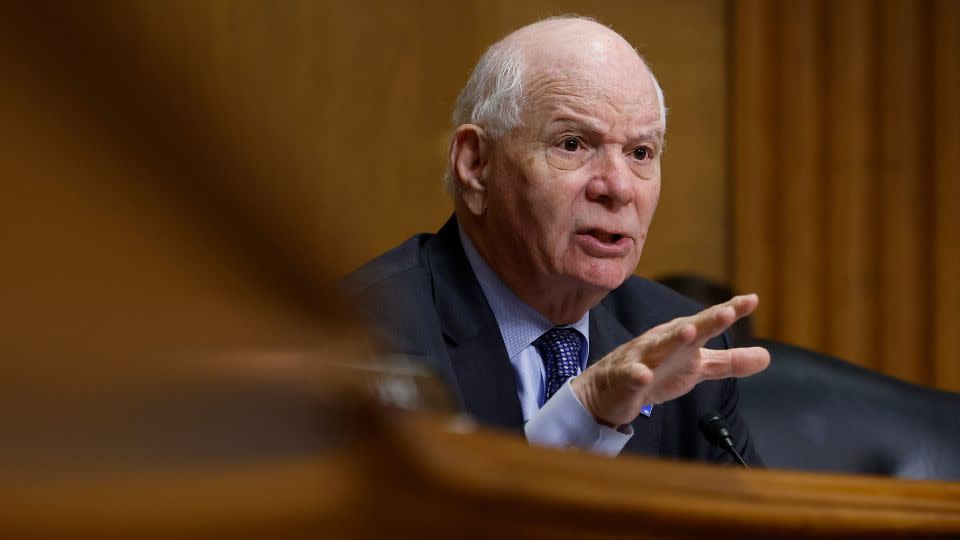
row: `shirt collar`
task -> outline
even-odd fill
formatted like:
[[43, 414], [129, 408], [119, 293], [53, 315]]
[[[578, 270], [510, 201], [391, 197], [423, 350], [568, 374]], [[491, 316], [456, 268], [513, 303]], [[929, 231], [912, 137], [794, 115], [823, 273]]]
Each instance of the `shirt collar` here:
[[[512, 360], [540, 336], [554, 326], [548, 319], [520, 299], [499, 277], [488, 265], [459, 224], [458, 231], [467, 259], [478, 281], [498, 324], [508, 356]], [[585, 343], [589, 345], [589, 311], [581, 319], [570, 325], [563, 325], [577, 330], [585, 337]], [[582, 354], [581, 358], [587, 358], [587, 354]]]

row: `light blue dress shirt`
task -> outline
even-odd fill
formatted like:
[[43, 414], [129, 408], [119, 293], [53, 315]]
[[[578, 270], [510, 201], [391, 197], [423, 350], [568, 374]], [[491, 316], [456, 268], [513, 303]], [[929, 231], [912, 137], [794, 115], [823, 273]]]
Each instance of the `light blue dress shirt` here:
[[[608, 456], [617, 456], [634, 433], [629, 425], [621, 427], [622, 431], [599, 424], [580, 402], [572, 390], [569, 379], [545, 404], [545, 367], [539, 352], [531, 343], [554, 326], [548, 319], [525, 303], [505, 285], [478, 252], [461, 227], [459, 233], [467, 258], [497, 321], [515, 376], [518, 396], [524, 421], [526, 438], [532, 444], [560, 448], [572, 447]], [[585, 369], [589, 351], [589, 312], [578, 321], [568, 326], [578, 330], [586, 339], [580, 355], [580, 371]]]

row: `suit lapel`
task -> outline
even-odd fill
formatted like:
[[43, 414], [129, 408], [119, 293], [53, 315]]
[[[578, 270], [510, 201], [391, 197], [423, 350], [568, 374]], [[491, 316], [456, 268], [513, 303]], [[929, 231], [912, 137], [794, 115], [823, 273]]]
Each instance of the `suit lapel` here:
[[[621, 345], [635, 337], [617, 319], [605, 301], [590, 311], [589, 329], [590, 333], [590, 347], [588, 359], [588, 366], [592, 365]], [[632, 423], [635, 433], [626, 446], [632, 452], [651, 454], [657, 454], [660, 444], [662, 415], [658, 415], [658, 409], [655, 405], [651, 417], [640, 415]]]
[[[449, 360], [456, 377], [465, 410], [483, 424], [499, 426], [509, 430], [522, 432], [523, 421], [516, 386], [516, 380], [495, 318], [464, 253], [455, 218], [451, 218], [425, 247], [425, 259], [433, 280], [434, 300], [446, 343]], [[588, 366], [593, 364], [620, 345], [636, 337], [618, 321], [608, 302], [609, 298], [590, 311], [590, 347]], [[662, 415], [655, 406], [651, 417], [639, 416], [633, 423], [635, 434], [626, 447], [631, 452], [657, 454], [660, 443]]]
[[459, 237], [456, 219], [451, 218], [425, 248], [434, 287], [434, 300], [444, 336], [451, 365], [455, 374], [466, 411], [481, 423], [499, 426], [511, 430], [521, 430], [523, 424], [514, 371], [509, 361], [498, 325], [465, 255]]

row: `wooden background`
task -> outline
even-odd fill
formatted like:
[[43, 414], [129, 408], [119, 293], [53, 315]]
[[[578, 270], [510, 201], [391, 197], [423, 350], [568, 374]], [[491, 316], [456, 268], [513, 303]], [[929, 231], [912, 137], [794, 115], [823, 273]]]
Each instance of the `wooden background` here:
[[288, 192], [298, 211], [310, 214], [310, 207], [331, 204], [335, 219], [318, 211], [304, 217], [307, 229], [322, 230], [337, 222], [342, 236], [333, 270], [341, 275], [416, 233], [437, 230], [451, 212], [451, 203], [440, 187], [449, 148], [450, 116], [453, 102], [483, 50], [503, 35], [538, 18], [576, 11], [611, 24], [648, 56], [664, 88], [671, 109], [662, 201], [640, 270], [646, 275], [693, 268], [718, 281], [728, 279], [727, 194], [725, 184], [727, 165], [727, 11], [724, 2], [710, 1], [601, 2], [585, 8], [582, 2], [440, 1], [383, 2], [375, 0], [315, 2], [290, 0], [278, 3], [232, 1], [182, 5], [179, 12], [165, 3], [147, 3], [145, 18], [152, 24], [184, 24], [211, 50], [206, 71], [211, 86], [239, 80], [243, 86], [230, 92], [243, 95], [241, 115], [269, 114], [288, 121], [277, 129], [295, 130], [296, 151], [315, 159], [317, 175], [311, 182]]
[[[960, 242], [958, 77], [960, 3], [944, 0], [869, 2], [699, 0], [578, 2], [562, 1], [343, 1], [183, 0], [60, 10], [52, 25], [39, 8], [27, 14], [65, 47], [47, 73], [30, 62], [44, 62], [45, 46], [13, 62], [31, 81], [8, 109], [26, 116], [52, 111], [57, 122], [79, 110], [70, 100], [94, 100], [76, 140], [57, 145], [58, 161], [38, 161], [70, 176], [59, 187], [21, 181], [8, 205], [7, 273], [10, 334], [28, 345], [32, 320], [84, 336], [92, 302], [115, 328], [137, 323], [142, 336], [159, 328], [134, 308], [150, 293], [163, 305], [156, 313], [192, 312], [192, 317], [168, 317], [200, 342], [209, 331], [228, 331], [230, 317], [215, 316], [214, 298], [230, 298], [232, 316], [257, 320], [263, 307], [230, 290], [233, 282], [192, 263], [225, 249], [255, 263], [250, 272], [275, 289], [256, 293], [313, 309], [317, 284], [339, 276], [418, 231], [435, 231], [451, 211], [442, 187], [451, 104], [483, 49], [508, 31], [544, 16], [572, 12], [593, 16], [617, 29], [649, 59], [666, 93], [669, 115], [662, 201], [637, 273], [648, 276], [691, 271], [762, 295], [757, 324], [759, 334], [822, 350], [918, 383], [960, 390], [960, 365], [953, 359], [951, 338], [960, 325], [960, 289], [955, 248]], [[180, 148], [158, 178], [116, 166], [115, 176], [134, 179], [133, 188], [87, 187], [69, 155], [95, 140], [91, 133], [115, 128], [110, 137], [145, 148]], [[231, 140], [212, 150], [192, 141], [226, 133]], [[105, 209], [127, 212], [125, 229], [107, 224]], [[202, 186], [173, 165], [201, 166]], [[174, 284], [188, 272], [201, 272], [189, 290]], [[138, 130], [128, 110], [148, 113], [146, 127]], [[90, 199], [91, 207], [73, 216], [62, 208]], [[40, 106], [47, 92], [63, 110]], [[159, 224], [178, 233], [149, 235]], [[101, 159], [127, 151], [103, 147]], [[18, 44], [40, 44], [24, 32]], [[12, 161], [25, 160], [25, 152], [10, 151]], [[150, 99], [127, 103], [139, 91]], [[83, 72], [96, 64], [103, 73]]]
[[734, 3], [734, 139], [732, 193], [734, 283], [742, 290], [757, 290], [767, 303], [756, 319], [759, 333], [834, 354], [907, 380], [960, 391], [960, 364], [953, 350], [960, 323], [960, 260], [960, 105], [960, 3], [953, 1], [847, 1], [743, 2]]

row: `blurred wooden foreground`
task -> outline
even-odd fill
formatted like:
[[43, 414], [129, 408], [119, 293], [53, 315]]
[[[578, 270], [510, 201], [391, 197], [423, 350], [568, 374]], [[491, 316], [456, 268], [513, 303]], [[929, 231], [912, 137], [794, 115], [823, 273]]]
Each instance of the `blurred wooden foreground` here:
[[323, 231], [304, 225], [309, 217], [338, 201], [304, 202], [297, 197], [316, 171], [282, 124], [290, 118], [257, 113], [221, 89], [200, 84], [188, 31], [177, 39], [177, 26], [147, 24], [137, 7], [111, 3], [71, 6], [34, 2], [9, 6], [0, 20], [0, 65], [6, 81], [0, 88], [0, 164], [4, 176], [0, 340], [4, 344], [0, 399], [0, 534], [4, 537], [335, 537], [588, 537], [814, 536], [911, 537], [960, 534], [960, 485], [739, 470], [629, 458], [616, 460], [527, 448], [524, 441], [472, 430], [454, 417], [396, 412], [373, 404], [365, 383], [340, 366], [367, 361], [371, 347], [335, 293], [324, 286], [344, 235], [333, 217]]
[[337, 439], [315, 450], [242, 463], [158, 468], [133, 474], [101, 473], [94, 482], [79, 475], [40, 479], [10, 474], [0, 497], [0, 531], [5, 537], [140, 538], [383, 538], [623, 538], [940, 538], [960, 535], [960, 484], [900, 481], [886, 479], [743, 470], [639, 458], [611, 459], [531, 448], [523, 440], [478, 431], [454, 417], [386, 411], [367, 402], [346, 400], [334, 408], [316, 399], [316, 411], [334, 411], [343, 424], [326, 426], [325, 436]]

